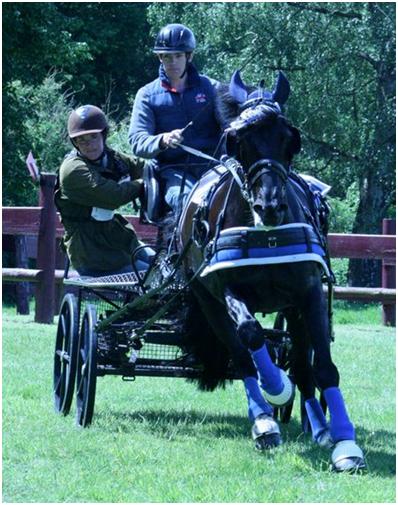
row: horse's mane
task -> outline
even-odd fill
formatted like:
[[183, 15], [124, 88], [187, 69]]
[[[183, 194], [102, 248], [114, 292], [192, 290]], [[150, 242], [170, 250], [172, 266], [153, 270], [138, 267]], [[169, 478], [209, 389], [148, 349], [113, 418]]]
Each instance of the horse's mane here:
[[239, 116], [240, 109], [240, 105], [237, 100], [233, 97], [229, 91], [229, 84], [220, 84], [217, 89], [215, 101], [215, 106], [216, 118], [220, 125], [223, 130], [229, 126], [231, 122]]

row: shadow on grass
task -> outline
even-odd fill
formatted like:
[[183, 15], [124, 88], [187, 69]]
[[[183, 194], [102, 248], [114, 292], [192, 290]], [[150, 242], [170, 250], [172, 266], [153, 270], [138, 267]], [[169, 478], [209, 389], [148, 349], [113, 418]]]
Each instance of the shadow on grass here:
[[243, 416], [223, 414], [215, 415], [194, 410], [184, 411], [156, 410], [149, 409], [128, 413], [124, 412], [112, 411], [96, 414], [96, 422], [109, 431], [117, 431], [134, 432], [137, 426], [147, 429], [152, 433], [168, 436], [172, 431], [186, 436], [205, 437], [211, 436], [229, 438], [247, 438], [251, 428], [249, 420]]
[[[245, 439], [250, 440], [250, 434], [251, 424], [248, 418], [238, 415], [218, 414], [207, 414], [202, 411], [191, 410], [187, 411], [165, 411], [161, 409], [148, 409], [129, 413], [116, 411], [100, 412], [96, 415], [96, 424], [102, 429], [109, 431], [132, 433], [138, 429], [143, 430], [169, 440], [178, 436], [202, 439], [214, 438]], [[393, 453], [395, 445], [395, 434], [384, 430], [372, 432], [359, 427], [357, 431], [357, 438], [360, 445], [364, 441], [371, 441], [363, 448], [368, 467], [366, 474], [390, 477], [395, 475], [395, 457]], [[281, 432], [285, 447], [288, 448], [289, 444], [297, 442], [304, 444], [304, 449], [300, 451], [300, 456], [306, 459], [315, 472], [324, 467], [327, 472], [329, 465], [325, 465], [325, 461], [330, 461], [332, 450], [321, 448], [312, 442], [309, 434], [303, 434], [301, 424], [298, 420], [293, 418], [286, 424], [280, 423]], [[371, 447], [386, 447], [386, 451], [374, 449]]]

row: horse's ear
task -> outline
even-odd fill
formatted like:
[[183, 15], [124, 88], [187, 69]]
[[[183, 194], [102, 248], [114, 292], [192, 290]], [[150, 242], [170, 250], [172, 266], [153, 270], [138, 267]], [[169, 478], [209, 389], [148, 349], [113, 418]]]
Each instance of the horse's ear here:
[[240, 71], [236, 70], [233, 74], [229, 86], [229, 92], [232, 97], [239, 103], [243, 103], [247, 100], [248, 94], [247, 88], [243, 82], [240, 75]]
[[288, 80], [283, 72], [279, 71], [277, 80], [276, 84], [272, 93], [272, 100], [282, 105], [286, 102], [289, 96], [290, 92], [290, 85]]
[[290, 131], [292, 135], [289, 147], [289, 150], [292, 157], [300, 152], [301, 148], [301, 137], [300, 133], [298, 129], [292, 126], [290, 126]]

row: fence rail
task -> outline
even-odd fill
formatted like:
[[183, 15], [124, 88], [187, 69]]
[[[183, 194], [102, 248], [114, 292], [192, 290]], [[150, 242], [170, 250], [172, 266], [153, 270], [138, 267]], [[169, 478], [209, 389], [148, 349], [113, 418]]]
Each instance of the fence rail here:
[[[54, 174], [40, 174], [40, 207], [2, 207], [3, 236], [28, 237], [30, 251], [36, 249], [37, 269], [21, 268], [21, 264], [14, 268], [2, 268], [3, 282], [33, 282], [37, 285], [35, 322], [52, 323], [55, 310], [55, 286], [62, 284], [63, 272], [56, 263], [56, 243], [63, 235], [63, 228], [53, 203]], [[383, 220], [383, 235], [328, 234], [328, 242], [331, 256], [337, 258], [382, 259], [382, 288], [334, 287], [335, 299], [367, 301], [377, 301], [383, 303], [383, 322], [395, 326], [395, 302], [396, 298], [395, 281], [396, 247], [395, 240], [395, 220]], [[134, 226], [139, 237], [149, 244], [155, 243], [157, 230], [154, 226], [140, 224], [138, 217], [125, 216]]]

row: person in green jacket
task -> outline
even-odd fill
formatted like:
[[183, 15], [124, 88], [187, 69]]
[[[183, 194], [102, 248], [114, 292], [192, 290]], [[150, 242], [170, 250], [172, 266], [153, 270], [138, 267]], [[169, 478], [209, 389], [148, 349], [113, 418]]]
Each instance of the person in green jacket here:
[[[102, 110], [92, 105], [85, 105], [71, 112], [68, 121], [68, 135], [75, 149], [66, 156], [59, 170], [57, 186], [55, 192], [55, 203], [61, 215], [61, 219], [65, 229], [64, 244], [71, 263], [80, 276], [101, 276], [133, 272], [132, 255], [135, 248], [140, 245], [133, 227], [122, 215], [114, 211], [121, 206], [141, 196], [143, 191], [142, 173], [144, 164], [143, 160], [114, 151], [105, 144], [109, 126], [106, 117]], [[136, 268], [141, 269], [147, 268], [153, 252], [149, 247], [141, 250], [134, 259]]]

